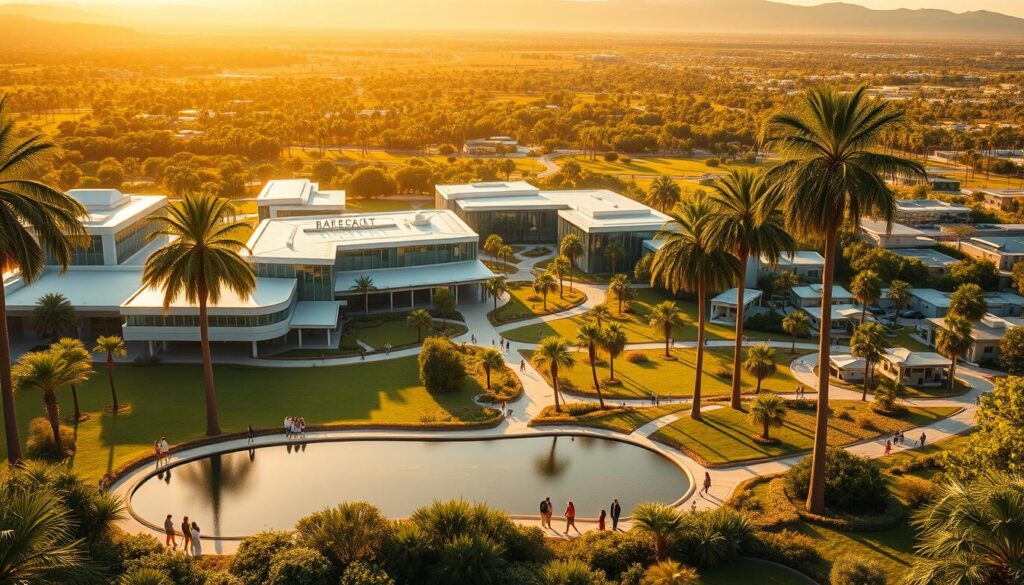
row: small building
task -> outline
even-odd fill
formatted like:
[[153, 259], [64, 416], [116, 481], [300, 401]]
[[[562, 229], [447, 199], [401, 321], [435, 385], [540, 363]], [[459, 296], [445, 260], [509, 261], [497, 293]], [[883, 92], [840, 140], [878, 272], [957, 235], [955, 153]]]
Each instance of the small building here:
[[887, 248], [909, 248], [934, 246], [936, 242], [932, 238], [928, 237], [919, 229], [898, 223], [893, 223], [890, 229], [884, 221], [879, 221], [867, 218], [861, 218], [858, 234], [860, 239], [878, 247]]
[[876, 370], [883, 375], [904, 385], [919, 387], [928, 386], [940, 386], [947, 383], [952, 364], [951, 360], [935, 352], [912, 351], [903, 347], [887, 348], [883, 353]]
[[[790, 291], [790, 302], [794, 307], [799, 308], [817, 307], [821, 305], [822, 301], [822, 293], [823, 289], [821, 284], [812, 284], [808, 285], [795, 287]], [[835, 284], [832, 288], [832, 298], [831, 302], [833, 305], [850, 304], [854, 301], [852, 294], [843, 287]]]
[[[838, 305], [832, 305], [831, 312], [830, 333], [834, 335], [844, 335], [852, 332], [857, 323], [859, 322], [863, 312], [859, 306], [848, 304], [842, 304]], [[821, 322], [823, 315], [823, 309], [820, 307], [807, 307], [803, 309], [807, 314], [809, 323], [811, 328], [820, 332], [821, 328]]]
[[986, 208], [1004, 211], [1009, 211], [1019, 207], [1022, 198], [1024, 198], [1024, 189], [981, 189], [973, 193], [976, 197], [980, 196], [982, 203]]
[[958, 261], [957, 259], [942, 253], [932, 248], [897, 248], [890, 251], [902, 257], [920, 260], [929, 270], [934, 275], [942, 275], [947, 273], [950, 267]]
[[961, 189], [961, 182], [959, 179], [938, 175], [928, 175], [928, 181], [932, 190], [937, 191], [951, 193], [959, 193]]
[[763, 257], [759, 259], [758, 273], [762, 276], [785, 271], [794, 273], [802, 281], [820, 281], [822, 276], [825, 263], [823, 256], [816, 251], [796, 251], [791, 253], [785, 253], [781, 255], [777, 264], [773, 266]]
[[856, 357], [851, 354], [831, 354], [829, 369], [832, 377], [841, 381], [851, 383], [861, 383], [865, 381], [866, 373], [866, 361], [862, 358]]
[[285, 180], [271, 180], [266, 183], [256, 199], [259, 220], [289, 217], [343, 214], [346, 208], [346, 192], [342, 190], [320, 190], [318, 184], [305, 179], [289, 179]]
[[[1001, 317], [988, 313], [973, 325], [971, 334], [972, 344], [962, 357], [968, 361], [977, 364], [994, 362], [998, 359], [1000, 343], [1006, 332], [1010, 329], [1024, 325], [1024, 319], [1017, 317]], [[945, 328], [945, 319], [932, 318], [927, 320], [924, 330], [924, 334], [929, 344], [935, 346], [938, 331]]]
[[[716, 323], [727, 324], [735, 324], [736, 320], [738, 305], [738, 288], [733, 288], [719, 294], [710, 301], [710, 305], [709, 320]], [[763, 293], [759, 290], [745, 288], [743, 294], [744, 312], [757, 305]]]
[[494, 136], [494, 137], [474, 139], [469, 139], [464, 142], [463, 152], [466, 154], [493, 154], [516, 153], [519, 147], [518, 141], [514, 138], [506, 136]]
[[969, 219], [971, 209], [965, 206], [952, 204], [942, 201], [929, 199], [921, 200], [898, 200], [895, 215], [895, 222], [911, 227], [937, 224], [958, 223], [966, 223]]
[[1024, 259], [1024, 237], [1019, 236], [1015, 237], [973, 237], [961, 243], [960, 248], [963, 253], [975, 258], [993, 262], [1000, 271], [1011, 271], [1014, 264]]
[[[927, 318], [944, 318], [948, 312], [952, 293], [926, 288], [911, 288], [910, 293], [910, 300], [906, 308], [921, 312]], [[985, 293], [985, 298], [989, 313], [998, 317], [1015, 317], [1024, 315], [1024, 296], [1008, 291]]]

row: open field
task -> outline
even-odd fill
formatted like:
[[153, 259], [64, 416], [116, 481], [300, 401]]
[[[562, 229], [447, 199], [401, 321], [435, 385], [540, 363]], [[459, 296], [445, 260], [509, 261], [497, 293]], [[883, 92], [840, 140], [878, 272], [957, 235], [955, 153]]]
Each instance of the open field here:
[[492, 323], [503, 323], [538, 316], [555, 313], [580, 304], [586, 301], [586, 295], [577, 289], [571, 290], [566, 285], [561, 296], [558, 291], [547, 295], [546, 303], [542, 296], [534, 291], [531, 283], [523, 281], [513, 281], [508, 283], [510, 299], [504, 304], [489, 312], [488, 316]]
[[561, 413], [555, 411], [553, 405], [545, 407], [539, 415], [530, 422], [534, 425], [553, 424], [574, 424], [611, 430], [617, 432], [628, 434], [654, 420], [682, 410], [687, 406], [680, 404], [675, 404], [636, 408], [632, 407], [621, 408], [609, 406], [606, 410], [598, 410], [584, 414], [574, 415], [569, 413], [565, 404]]

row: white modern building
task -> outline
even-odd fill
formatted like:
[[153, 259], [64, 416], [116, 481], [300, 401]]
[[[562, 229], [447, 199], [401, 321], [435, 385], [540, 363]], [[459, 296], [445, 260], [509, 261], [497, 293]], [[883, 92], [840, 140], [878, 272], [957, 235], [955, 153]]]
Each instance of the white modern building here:
[[[822, 297], [823, 287], [819, 284], [808, 285], [795, 287], [790, 291], [790, 303], [797, 308], [819, 307], [822, 303]], [[851, 304], [853, 301], [853, 295], [843, 287], [835, 284], [832, 288], [832, 295], [831, 304], [836, 305]]]
[[946, 385], [952, 364], [951, 360], [935, 352], [912, 351], [903, 347], [887, 348], [881, 356], [877, 369], [879, 373], [902, 384], [917, 387]]
[[[841, 335], [851, 333], [856, 325], [859, 321], [863, 312], [859, 306], [848, 304], [835, 304], [831, 306], [830, 317], [830, 334]], [[802, 310], [807, 313], [809, 323], [812, 329], [820, 332], [821, 328], [823, 315], [823, 308], [820, 306], [806, 307]]]
[[911, 200], [898, 200], [896, 208], [895, 221], [901, 224], [909, 226], [923, 226], [937, 224], [960, 223], [968, 222], [971, 210], [969, 207], [949, 203], [942, 201], [929, 199], [921, 200]]
[[[710, 300], [709, 320], [716, 323], [725, 324], [735, 324], [737, 315], [739, 291], [736, 287], [723, 292]], [[745, 314], [750, 315], [747, 311], [757, 305], [763, 293], [759, 290], [745, 288], [743, 292], [743, 301]]]
[[951, 266], [959, 261], [957, 259], [931, 248], [895, 248], [890, 251], [907, 259], [915, 259], [921, 261], [933, 275], [941, 275], [946, 274]]
[[257, 197], [258, 216], [260, 220], [272, 218], [302, 216], [333, 215], [346, 211], [346, 193], [342, 190], [320, 190], [318, 184], [305, 179], [288, 179], [286, 180], [272, 180], [267, 182]]
[[[952, 293], [926, 288], [912, 288], [910, 292], [910, 300], [907, 306], [908, 309], [917, 310], [927, 318], [944, 318], [948, 312]], [[1024, 297], [1015, 293], [1007, 291], [985, 293], [985, 298], [988, 308], [988, 312], [999, 317], [1018, 317], [1024, 314]]]
[[963, 253], [975, 258], [993, 262], [1000, 271], [1007, 272], [1012, 270], [1014, 264], [1024, 260], [1024, 237], [973, 237], [961, 243], [960, 248]]
[[[977, 322], [973, 323], [971, 334], [972, 344], [963, 356], [967, 361], [977, 364], [987, 364], [995, 362], [999, 356], [1000, 343], [1007, 332], [1011, 329], [1024, 325], [1024, 318], [1018, 317], [1003, 317], [988, 313]], [[938, 331], [945, 328], [945, 320], [941, 318], [930, 318], [925, 321], [923, 335], [930, 345], [935, 346]]]
[[975, 192], [969, 192], [974, 196], [981, 199], [983, 205], [988, 208], [1003, 211], [1009, 211], [1019, 206], [1024, 196], [1024, 189], [981, 189]]
[[[790, 253], [783, 253], [779, 259], [778, 263], [773, 266], [764, 256], [758, 259], [756, 272], [748, 269], [748, 286], [756, 285], [758, 276], [765, 276], [782, 272], [792, 272], [802, 281], [809, 281], [813, 282], [821, 280], [825, 263], [824, 257], [816, 251], [797, 251]], [[749, 282], [753, 277], [753, 283]]]
[[922, 230], [899, 223], [894, 223], [889, 226], [883, 221], [879, 221], [868, 218], [862, 218], [859, 227], [859, 238], [878, 247], [887, 248], [900, 248], [931, 247], [936, 245], [935, 240], [926, 236]]
[[851, 383], [860, 383], [864, 382], [866, 375], [866, 361], [862, 358], [856, 357], [851, 354], [830, 354], [830, 376], [841, 381]]

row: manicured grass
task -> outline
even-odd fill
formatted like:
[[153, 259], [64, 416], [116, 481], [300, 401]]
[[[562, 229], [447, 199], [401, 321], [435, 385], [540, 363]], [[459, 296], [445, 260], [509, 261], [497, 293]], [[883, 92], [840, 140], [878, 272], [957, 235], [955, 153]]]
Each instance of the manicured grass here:
[[629, 163], [625, 163], [620, 160], [612, 162], [605, 161], [600, 157], [592, 161], [589, 157], [577, 157], [577, 160], [584, 169], [621, 176], [628, 178], [638, 178], [642, 176], [652, 177], [662, 175], [669, 175], [677, 177], [698, 177], [707, 173], [718, 174], [726, 174], [731, 168], [738, 167], [756, 168], [764, 165], [754, 165], [738, 163], [731, 165], [722, 164], [717, 167], [709, 167], [706, 163], [706, 159], [696, 159], [657, 157], [642, 157], [632, 158]]
[[[482, 391], [481, 385], [469, 377], [460, 393], [432, 395], [419, 383], [416, 356], [380, 362], [317, 368], [260, 368], [214, 365], [220, 418], [224, 433], [243, 431], [249, 423], [256, 428], [279, 428], [285, 415], [303, 416], [309, 425], [354, 423], [371, 424], [420, 424], [423, 420], [450, 418], [457, 421], [483, 420], [484, 409], [472, 404], [471, 398]], [[153, 441], [163, 435], [173, 444], [200, 438], [205, 434], [205, 414], [201, 364], [180, 364], [145, 367], [118, 364], [115, 373], [120, 400], [133, 406], [130, 412], [113, 416], [101, 412], [111, 400], [103, 365], [97, 363], [97, 373], [78, 389], [82, 408], [92, 417], [78, 426], [77, 453], [71, 460], [74, 469], [91, 481], [135, 458], [151, 453]], [[29, 419], [44, 415], [41, 396], [31, 391], [18, 394], [18, 414], [24, 440]], [[70, 391], [60, 391], [62, 414], [71, 412]]]
[[[577, 283], [594, 284], [608, 284], [610, 279], [610, 275], [601, 275], [589, 274], [581, 271], [577, 268], [574, 268], [572, 278], [573, 284]], [[545, 271], [553, 259], [549, 259], [535, 264], [535, 268], [540, 271]], [[569, 278], [566, 274], [565, 281], [567, 287], [569, 283]]]
[[558, 291], [548, 294], [545, 307], [545, 302], [542, 296], [534, 291], [530, 282], [522, 281], [513, 281], [508, 283], [510, 298], [505, 304], [488, 313], [488, 318], [492, 323], [499, 324], [558, 312], [581, 304], [586, 301], [586, 295], [579, 290], [571, 290], [566, 286], [563, 290], [563, 296], [559, 295]]
[[[598, 379], [603, 383], [602, 392], [607, 396], [619, 398], [649, 398], [654, 391], [662, 398], [678, 398], [691, 397], [696, 377], [695, 363], [696, 349], [674, 349], [669, 352], [676, 359], [670, 360], [665, 359], [663, 350], [640, 350], [628, 351], [615, 360], [615, 375], [619, 383], [606, 383], [609, 376], [609, 368], [604, 354], [598, 365]], [[708, 348], [704, 355], [704, 369], [702, 379], [702, 393], [704, 397], [724, 396], [731, 392], [732, 348]], [[577, 352], [575, 368], [560, 371], [559, 379], [572, 385], [561, 388], [580, 394], [594, 395], [593, 380], [586, 352]], [[781, 393], [794, 393], [797, 385], [788, 366], [794, 358], [809, 352], [792, 353], [776, 351], [777, 373], [762, 382], [762, 390]], [[756, 387], [756, 380], [745, 373], [741, 382], [744, 393], [753, 393]], [[634, 363], [626, 359], [632, 354], [641, 354], [647, 357], [647, 362]]]
[[[661, 331], [650, 328], [648, 324], [652, 308], [659, 303], [668, 300], [674, 301], [681, 312], [684, 325], [674, 330], [675, 340], [695, 340], [697, 336], [696, 320], [697, 316], [697, 302], [675, 298], [663, 290], [654, 288], [636, 289], [637, 296], [632, 302], [632, 310], [624, 310], [623, 314], [618, 314], [618, 303], [611, 297], [606, 303], [615, 320], [621, 323], [627, 335], [628, 343], [664, 342]], [[572, 339], [582, 323], [590, 319], [588, 315], [579, 316], [516, 328], [502, 334], [512, 341], [533, 342], [550, 335], [559, 335]], [[705, 336], [709, 339], [734, 339], [734, 329], [729, 326], [707, 323]], [[788, 336], [777, 334], [773, 335], [754, 331], [745, 331], [746, 337], [754, 339], [767, 339], [788, 340]]]
[[[393, 348], [398, 348], [416, 345], [422, 341], [417, 339], [417, 331], [406, 324], [404, 320], [399, 321], [387, 321], [371, 327], [363, 327], [353, 330], [353, 334], [361, 341], [370, 345], [378, 351], [384, 351], [386, 346], [389, 342]], [[442, 327], [441, 321], [435, 320], [432, 332], [424, 330], [422, 335], [443, 334], [453, 337], [463, 334], [467, 330], [464, 324], [448, 319], [446, 329]]]
[[500, 275], [502, 274], [507, 275], [516, 273], [519, 269], [514, 265], [503, 262], [497, 262], [486, 259], [482, 260], [483, 264], [493, 272]]
[[527, 249], [519, 254], [528, 258], [535, 258], [543, 256], [548, 254], [552, 252], [551, 248], [544, 246], [537, 246]]
[[[381, 198], [373, 199], [361, 198], [355, 199], [349, 198], [346, 202], [346, 212], [353, 213], [365, 213], [399, 211], [406, 211], [418, 208], [409, 201], [404, 200]], [[433, 205], [425, 201], [423, 206], [428, 207]]]
[[596, 410], [585, 414], [573, 415], [568, 412], [564, 405], [561, 413], [555, 411], [553, 405], [545, 407], [538, 416], [531, 421], [532, 425], [555, 424], [577, 424], [583, 426], [600, 428], [628, 434], [656, 419], [681, 411], [689, 406], [682, 404], [674, 404], [640, 408], [628, 407], [622, 408], [613, 406], [613, 401], [608, 401], [606, 410]]
[[750, 585], [755, 583], [759, 585], [806, 585], [807, 581], [787, 570], [778, 566], [750, 559], [740, 559], [712, 569], [704, 569], [700, 571], [700, 584], [705, 585]]
[[[721, 408], [704, 412], [701, 422], [685, 417], [659, 430], [651, 438], [690, 453], [711, 465], [726, 465], [750, 460], [790, 455], [809, 450], [813, 445], [815, 412], [813, 408], [802, 410], [788, 408], [783, 426], [771, 429], [770, 433], [775, 442], [766, 444], [754, 439], [762, 430], [747, 422], [747, 413], [729, 408]], [[878, 414], [870, 409], [870, 403], [855, 401], [832, 401], [828, 437], [829, 445], [840, 446], [889, 434], [899, 429], [906, 429], [927, 424], [956, 412], [956, 408], [910, 408], [908, 414], [900, 417], [889, 417]]]
[[886, 337], [886, 342], [893, 347], [903, 347], [913, 351], [935, 351], [935, 349], [911, 337], [915, 328], [908, 326], [902, 326], [896, 333], [895, 337]]

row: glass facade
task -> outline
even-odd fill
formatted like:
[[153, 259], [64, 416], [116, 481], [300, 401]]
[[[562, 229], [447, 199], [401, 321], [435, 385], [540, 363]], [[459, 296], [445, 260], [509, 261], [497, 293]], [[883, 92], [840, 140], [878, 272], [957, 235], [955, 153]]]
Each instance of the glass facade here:
[[[271, 325], [288, 320], [292, 311], [291, 307], [269, 314], [259, 315], [209, 315], [209, 327], [257, 327]], [[127, 326], [146, 327], [199, 327], [199, 315], [128, 315], [127, 320]]]
[[[84, 246], [75, 245], [73, 249], [71, 265], [104, 265], [103, 245], [101, 236], [89, 236], [88, 243]], [[58, 264], [56, 257], [49, 250], [45, 250], [45, 263], [48, 265], [54, 265]]]
[[575, 233], [581, 239], [584, 249], [584, 254], [577, 261], [578, 267], [591, 274], [609, 273], [613, 271], [612, 258], [606, 255], [605, 250], [609, 243], [615, 241], [619, 242], [625, 250], [625, 254], [616, 261], [614, 271], [621, 273], [631, 273], [635, 264], [644, 256], [643, 241], [653, 239], [656, 231], [637, 232], [587, 233], [567, 221], [560, 219], [558, 223], [558, 240], [563, 239], [568, 233]]
[[304, 301], [329, 301], [334, 300], [333, 280], [333, 267], [329, 265], [296, 265], [255, 263], [254, 268], [257, 277], [282, 278], [295, 278], [297, 282], [297, 299]]
[[115, 247], [117, 260], [119, 264], [123, 263], [140, 250], [148, 243], [148, 238], [161, 227], [151, 219], [162, 216], [166, 213], [162, 209], [151, 214], [145, 218], [116, 233], [115, 238]]
[[334, 269], [338, 271], [352, 271], [429, 265], [474, 260], [477, 256], [477, 246], [475, 242], [465, 242], [450, 244], [438, 244], [354, 250], [338, 249]]
[[481, 236], [481, 243], [491, 234], [499, 234], [505, 242], [518, 243], [548, 243], [556, 241], [558, 221], [557, 210], [498, 210], [492, 211], [466, 212], [462, 215], [467, 224]]

